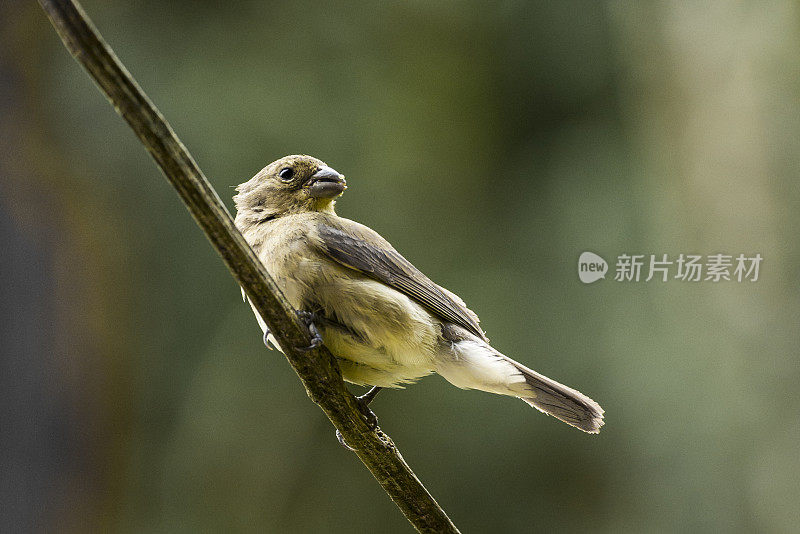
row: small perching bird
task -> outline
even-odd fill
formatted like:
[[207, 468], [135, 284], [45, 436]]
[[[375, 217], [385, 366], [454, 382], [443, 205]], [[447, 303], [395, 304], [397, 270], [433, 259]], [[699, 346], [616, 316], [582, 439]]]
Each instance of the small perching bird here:
[[[475, 315], [459, 297], [434, 283], [395, 250], [385, 239], [366, 226], [335, 215], [335, 199], [347, 188], [344, 177], [314, 157], [291, 154], [272, 163], [236, 189], [236, 224], [292, 305], [304, 313], [313, 334], [318, 335], [338, 361], [345, 381], [373, 387], [367, 403], [380, 387], [400, 387], [434, 371], [459, 388], [474, 389], [516, 397], [534, 407], [588, 433], [598, 433], [603, 423], [603, 410], [596, 402], [579, 392], [546, 377], [492, 349]], [[266, 338], [277, 347], [263, 319], [254, 311]]]

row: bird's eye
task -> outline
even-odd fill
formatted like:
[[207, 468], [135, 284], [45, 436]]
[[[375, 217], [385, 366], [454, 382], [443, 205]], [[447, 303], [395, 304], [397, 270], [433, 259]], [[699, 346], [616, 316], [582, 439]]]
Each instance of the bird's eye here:
[[291, 180], [293, 178], [294, 174], [294, 170], [292, 168], [286, 167], [288, 168], [283, 168], [278, 174], [278, 175], [282, 181], [287, 182]]

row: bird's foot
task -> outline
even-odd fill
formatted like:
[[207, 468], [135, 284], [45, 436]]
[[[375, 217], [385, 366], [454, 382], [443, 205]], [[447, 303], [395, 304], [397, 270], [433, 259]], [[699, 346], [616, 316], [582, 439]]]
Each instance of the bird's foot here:
[[296, 349], [303, 352], [307, 352], [322, 345], [323, 340], [315, 324], [316, 317], [314, 313], [302, 310], [297, 311], [299, 317], [307, 327], [312, 337], [310, 345], [305, 347], [296, 347]]
[[374, 412], [361, 400], [361, 397], [356, 397], [357, 403], [360, 411], [363, 417], [365, 422], [371, 431], [378, 427], [378, 419]]
[[[371, 431], [372, 431], [378, 428], [378, 418], [368, 406], [382, 388], [374, 385], [365, 395], [355, 397], [359, 410], [364, 418], [365, 422]], [[342, 446], [351, 451], [355, 450], [347, 444], [338, 428], [336, 434], [337, 439]]]
[[356, 398], [360, 410], [367, 424], [370, 428], [370, 430], [374, 430], [377, 426], [378, 421], [377, 417], [369, 407], [370, 404], [382, 388], [378, 386], [373, 386], [367, 393]]

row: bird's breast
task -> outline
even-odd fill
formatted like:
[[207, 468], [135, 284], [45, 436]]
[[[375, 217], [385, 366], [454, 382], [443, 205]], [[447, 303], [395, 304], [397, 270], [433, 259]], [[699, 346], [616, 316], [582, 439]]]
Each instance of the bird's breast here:
[[336, 357], [411, 378], [425, 375], [433, 369], [433, 361], [440, 333], [439, 321], [419, 304], [404, 294], [355, 270], [343, 266], [325, 255], [309, 241], [308, 233], [291, 228], [272, 227], [274, 231], [262, 233], [258, 238], [257, 255], [294, 308], [321, 313], [331, 323], [341, 325], [341, 329], [330, 325], [321, 327], [324, 343]]

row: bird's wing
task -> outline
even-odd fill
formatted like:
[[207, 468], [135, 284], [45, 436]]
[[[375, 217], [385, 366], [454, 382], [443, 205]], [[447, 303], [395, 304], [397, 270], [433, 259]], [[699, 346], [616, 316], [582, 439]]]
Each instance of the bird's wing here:
[[344, 266], [358, 271], [405, 294], [442, 319], [459, 325], [483, 339], [485, 335], [479, 325], [479, 320], [475, 313], [468, 309], [460, 298], [434, 283], [400, 254], [381, 236], [367, 227], [346, 219], [338, 218], [334, 224], [318, 223], [317, 232], [321, 242], [321, 249], [324, 254]]

